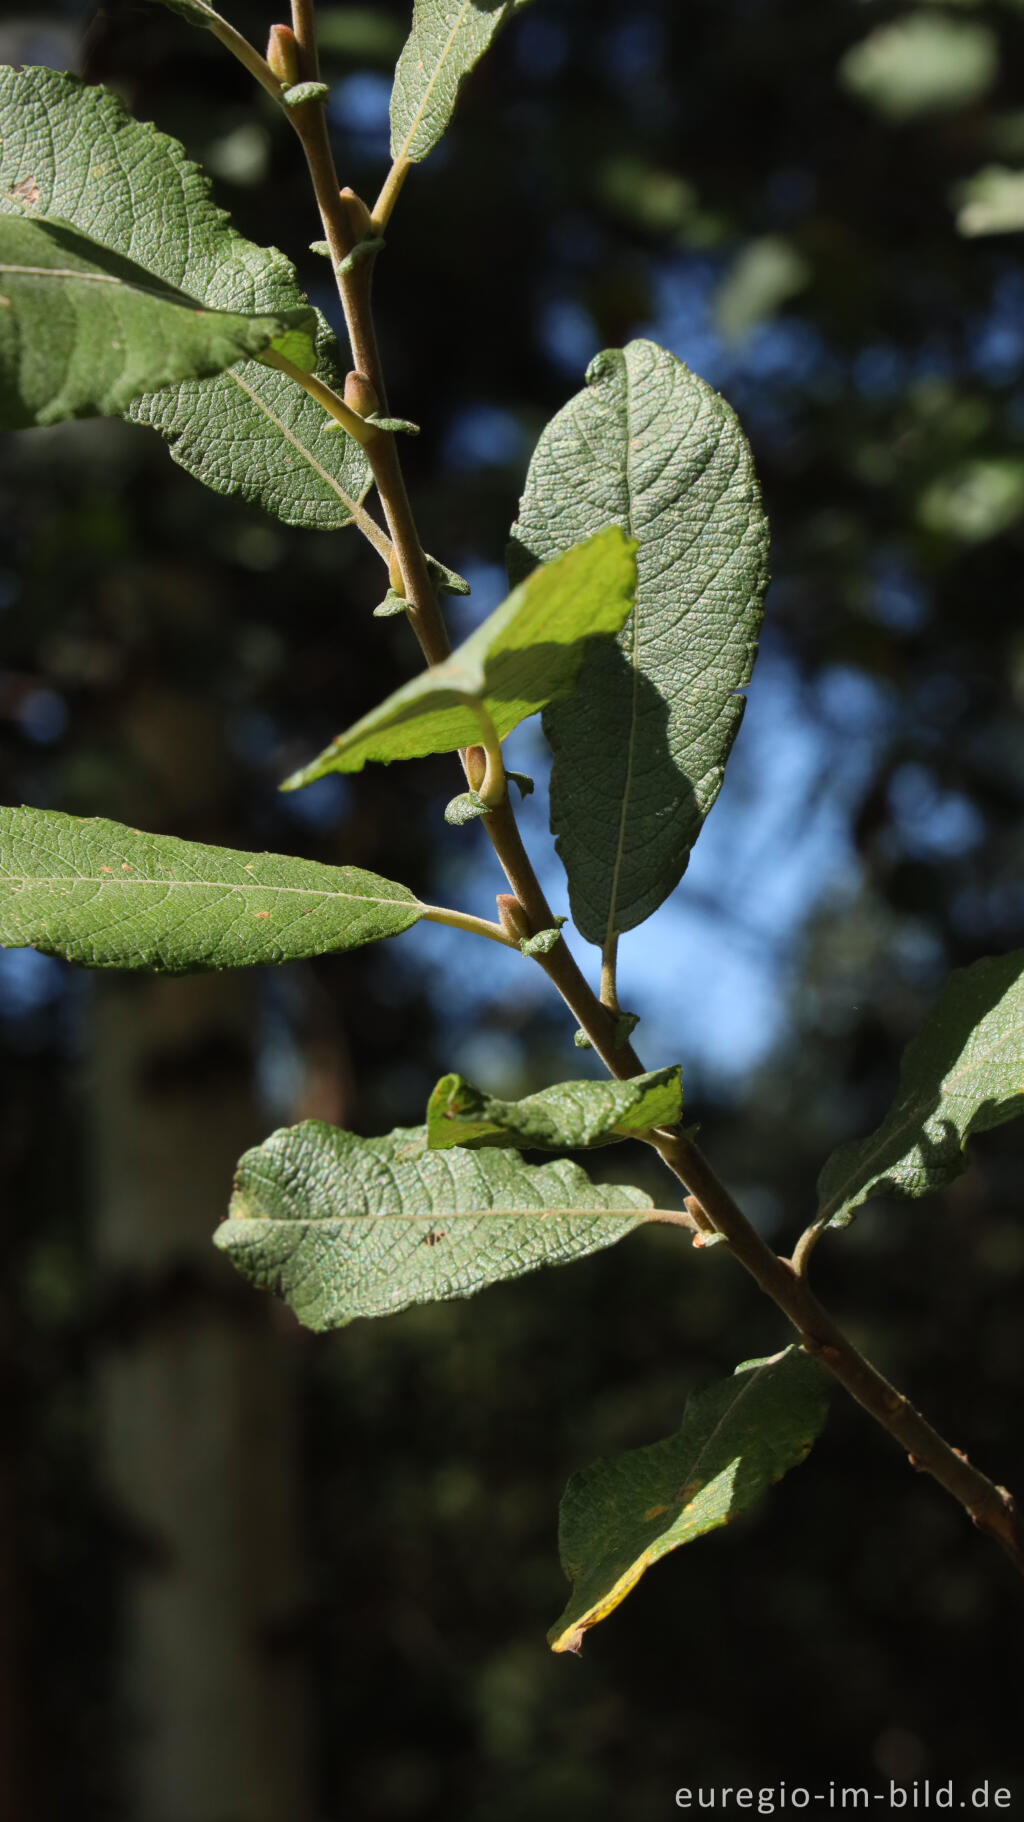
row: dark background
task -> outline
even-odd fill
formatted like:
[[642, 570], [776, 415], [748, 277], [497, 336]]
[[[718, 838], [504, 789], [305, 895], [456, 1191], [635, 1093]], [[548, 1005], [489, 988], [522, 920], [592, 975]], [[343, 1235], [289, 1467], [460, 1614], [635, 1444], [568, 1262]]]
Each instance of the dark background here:
[[[6, 1409], [0, 1437], [0, 1815], [4, 1822], [401, 1822], [654, 1822], [682, 1785], [988, 1780], [1024, 1797], [1018, 1740], [1021, 1588], [1008, 1563], [840, 1394], [814, 1455], [751, 1515], [656, 1568], [573, 1661], [549, 1655], [543, 1636], [564, 1601], [554, 1535], [559, 1492], [574, 1466], [674, 1429], [689, 1390], [784, 1342], [782, 1322], [726, 1259], [655, 1232], [570, 1269], [319, 1339], [242, 1286], [210, 1245], [239, 1151], [276, 1125], [314, 1113], [370, 1133], [417, 1121], [435, 1076], [455, 1066], [505, 1094], [571, 1075], [581, 1059], [538, 974], [423, 928], [393, 944], [276, 973], [181, 982], [97, 980], [21, 951], [0, 956], [1, 1331]], [[788, 1247], [811, 1212], [816, 1171], [835, 1142], [876, 1122], [894, 1091], [899, 1055], [949, 968], [1021, 942], [1024, 649], [1019, 587], [1024, 499], [1024, 278], [1017, 240], [957, 233], [957, 187], [984, 165], [1024, 160], [1024, 13], [1019, 6], [812, 0], [538, 0], [471, 80], [445, 144], [409, 178], [378, 271], [379, 320], [393, 406], [424, 427], [403, 449], [426, 546], [474, 581], [459, 633], [499, 598], [501, 556], [534, 439], [599, 348], [651, 333], [726, 393], [749, 430], [773, 524], [773, 585], [760, 667], [726, 787], [677, 901], [623, 947], [623, 980], [649, 1064], [683, 1059], [689, 1105], [716, 1165], [772, 1239]], [[197, 486], [148, 431], [100, 422], [8, 439], [0, 464], [0, 747], [4, 799], [109, 815], [147, 828], [358, 863], [483, 913], [500, 882], [473, 829], [446, 829], [451, 765], [381, 769], [281, 800], [275, 783], [417, 664], [405, 626], [370, 617], [384, 587], [379, 562], [355, 534], [298, 534]], [[970, 1169], [943, 1198], [874, 1208], [819, 1252], [820, 1291], [875, 1361], [993, 1477], [1023, 1489], [1020, 1140], [1011, 1126], [977, 1144]], [[2, 12], [0, 57], [84, 67], [207, 163], [240, 230], [286, 249], [325, 310], [324, 266], [304, 252], [317, 231], [289, 128], [213, 41], [163, 9], [126, 2]], [[371, 203], [386, 168], [387, 83], [409, 8], [324, 8], [338, 169]], [[527, 826], [557, 903], [565, 901], [535, 798]], [[274, 13], [235, 0], [231, 18], [261, 42]], [[638, 1181], [649, 1165], [622, 1147], [608, 1166]]]

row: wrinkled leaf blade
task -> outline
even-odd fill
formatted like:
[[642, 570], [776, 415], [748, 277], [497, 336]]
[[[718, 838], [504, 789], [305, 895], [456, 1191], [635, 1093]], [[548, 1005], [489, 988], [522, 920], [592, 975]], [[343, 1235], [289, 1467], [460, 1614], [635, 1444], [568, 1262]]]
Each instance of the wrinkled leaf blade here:
[[652, 1213], [648, 1196], [632, 1188], [593, 1185], [579, 1167], [564, 1158], [539, 1167], [525, 1165], [513, 1151], [431, 1153], [424, 1144], [424, 1129], [406, 1129], [368, 1140], [312, 1120], [276, 1133], [241, 1159], [228, 1218], [214, 1237], [248, 1282], [282, 1296], [305, 1326], [319, 1331], [342, 1327], [356, 1318], [388, 1315], [413, 1304], [465, 1297], [501, 1280], [516, 1278], [542, 1265], [569, 1262], [622, 1239]]
[[421, 161], [442, 137], [452, 117], [461, 84], [505, 24], [528, 4], [530, 0], [414, 0], [412, 26], [396, 68], [390, 107], [392, 158]]
[[316, 760], [286, 781], [283, 789], [297, 789], [332, 771], [359, 771], [369, 760], [388, 762], [459, 750], [480, 740], [480, 725], [473, 703], [484, 706], [501, 738], [558, 694], [571, 690], [582, 663], [587, 641], [616, 632], [631, 610], [635, 588], [634, 546], [617, 527], [611, 527], [530, 576], [447, 660], [416, 676], [334, 741]]
[[250, 316], [206, 309], [141, 266], [116, 254], [66, 223], [47, 218], [0, 215], [0, 423], [5, 429], [47, 425], [71, 418], [119, 414], [140, 394], [188, 379], [205, 378], [272, 347], [307, 369], [312, 366], [315, 317], [307, 306], [268, 316]]
[[446, 1150], [458, 1146], [474, 1149], [494, 1146], [549, 1150], [590, 1148], [645, 1134], [656, 1127], [675, 1125], [682, 1114], [681, 1069], [674, 1066], [623, 1081], [570, 1081], [510, 1103], [484, 1094], [455, 1073], [439, 1080], [427, 1106], [427, 1143], [431, 1150]]
[[406, 887], [356, 868], [334, 867], [284, 856], [236, 851], [144, 833], [101, 818], [87, 819], [51, 811], [5, 808], [0, 809], [0, 947], [27, 947], [89, 967], [184, 973], [277, 963], [345, 949], [400, 933], [419, 920], [423, 907]]
[[574, 1589], [564, 1612], [547, 1637], [554, 1652], [579, 1651], [586, 1631], [613, 1612], [652, 1564], [669, 1553], [727, 1523], [754, 1504], [767, 1488], [804, 1460], [825, 1422], [827, 1406], [824, 1373], [795, 1345], [774, 1357], [742, 1363], [731, 1378], [689, 1398], [680, 1431], [661, 1442], [594, 1463], [570, 1479], [560, 1509], [559, 1541], [562, 1565]]
[[841, 1145], [828, 1160], [819, 1179], [818, 1225], [844, 1227], [867, 1200], [882, 1193], [905, 1198], [919, 1197], [952, 1181], [965, 1167], [964, 1147], [972, 1133], [988, 1130], [1024, 1113], [1024, 950], [986, 959], [954, 972], [902, 1059], [899, 1088], [894, 1104], [882, 1125], [870, 1137]]
[[600, 944], [646, 919], [676, 886], [717, 793], [745, 705], [738, 691], [749, 681], [756, 653], [767, 574], [767, 527], [749, 449], [731, 407], [672, 355], [647, 340], [599, 355], [589, 368], [586, 386], [543, 431], [531, 464], [510, 551], [511, 580], [611, 521], [623, 525], [638, 542], [638, 605], [615, 642], [587, 652], [575, 695], [546, 709], [543, 724], [552, 748], [551, 822], [568, 876], [573, 919], [587, 939]]
[[[266, 316], [307, 306], [291, 264], [277, 249], [260, 247], [238, 235], [212, 199], [207, 178], [173, 139], [134, 119], [112, 93], [48, 69], [0, 67], [0, 214], [41, 214], [61, 218], [123, 257], [140, 261], [162, 281], [185, 292], [209, 309]], [[244, 498], [292, 524], [333, 530], [349, 523], [372, 480], [362, 450], [348, 436], [331, 434], [327, 416], [294, 382], [253, 360], [212, 377], [141, 395], [128, 407], [127, 416], [166, 435], [174, 458], [214, 491]], [[341, 378], [336, 342], [321, 321], [316, 372], [335, 386]]]

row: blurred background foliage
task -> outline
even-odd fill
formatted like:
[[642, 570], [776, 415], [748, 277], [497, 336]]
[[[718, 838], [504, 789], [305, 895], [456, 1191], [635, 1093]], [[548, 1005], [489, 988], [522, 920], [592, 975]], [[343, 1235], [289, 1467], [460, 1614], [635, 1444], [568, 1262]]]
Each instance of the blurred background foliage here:
[[[689, 1389], [784, 1341], [780, 1323], [718, 1251], [697, 1256], [659, 1232], [563, 1272], [317, 1340], [240, 1286], [209, 1246], [238, 1150], [276, 1124], [313, 1114], [373, 1132], [418, 1120], [435, 1076], [452, 1067], [505, 1094], [573, 1074], [581, 1059], [537, 972], [425, 926], [379, 949], [234, 981], [108, 983], [21, 951], [0, 955], [4, 1421], [0, 1443], [0, 1814], [6, 1822], [402, 1822], [607, 1822], [667, 1815], [680, 1784], [1018, 1778], [1019, 1589], [998, 1553], [841, 1398], [813, 1459], [746, 1520], [660, 1566], [571, 1663], [547, 1655], [542, 1634], [562, 1605], [554, 1512], [570, 1468], [672, 1430]], [[678, 1060], [709, 1153], [763, 1230], [781, 1245], [797, 1237], [830, 1146], [878, 1119], [892, 1094], [900, 1053], [949, 968], [1021, 941], [1024, 782], [1024, 265], [1024, 6], [995, 0], [538, 0], [471, 80], [449, 138], [410, 179], [378, 270], [379, 323], [394, 407], [424, 427], [403, 449], [427, 547], [472, 579], [473, 596], [452, 606], [457, 635], [502, 596], [501, 556], [534, 438], [602, 347], [650, 333], [726, 394], [748, 428], [773, 522], [774, 576], [761, 658], [723, 795], [676, 900], [622, 946], [622, 984], [649, 1065]], [[9, 439], [0, 458], [0, 742], [5, 796], [207, 839], [358, 863], [483, 912], [498, 881], [476, 829], [447, 829], [448, 764], [382, 769], [281, 799], [275, 783], [415, 666], [406, 628], [369, 615], [384, 589], [378, 561], [354, 534], [301, 535], [200, 489], [144, 430], [97, 422]], [[1024, 1490], [1021, 1139], [1013, 1127], [988, 1136], [948, 1196], [871, 1210], [817, 1256], [820, 1290], [875, 1360], [992, 1475]], [[336, 322], [289, 129], [210, 38], [141, 0], [49, 3], [0, 21], [0, 59], [77, 67], [188, 144], [244, 234], [281, 245]], [[408, 21], [405, 0], [320, 9], [341, 179], [372, 201], [386, 167], [388, 75]], [[556, 905], [565, 899], [538, 792], [523, 819]], [[273, 10], [233, 0], [231, 18], [262, 43]], [[516, 737], [517, 762], [544, 775], [535, 729]], [[623, 1149], [600, 1163], [636, 1180], [649, 1166]]]

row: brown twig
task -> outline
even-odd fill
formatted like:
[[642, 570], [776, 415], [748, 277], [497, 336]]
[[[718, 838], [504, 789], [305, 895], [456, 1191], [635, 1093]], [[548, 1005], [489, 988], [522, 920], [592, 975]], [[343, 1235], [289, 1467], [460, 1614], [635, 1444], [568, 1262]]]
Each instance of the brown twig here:
[[[720, 1234], [739, 1263], [792, 1324], [802, 1345], [895, 1440], [914, 1467], [927, 1472], [965, 1508], [975, 1525], [999, 1542], [1017, 1569], [1024, 1574], [1024, 1530], [1010, 1494], [974, 1468], [855, 1348], [811, 1292], [803, 1270], [814, 1242], [804, 1237], [794, 1263], [777, 1255], [756, 1232], [696, 1145], [677, 1128], [651, 1134], [651, 1142], [705, 1219], [688, 1216], [686, 1222]], [[386, 394], [373, 321], [371, 291], [375, 251], [346, 266], [354, 244], [348, 208], [340, 194], [322, 106], [310, 102], [292, 110], [293, 123], [303, 146], [336, 271], [356, 368], [370, 380], [385, 410]], [[447, 657], [450, 647], [409, 502], [394, 436], [384, 432], [366, 446], [409, 603], [408, 617], [429, 666]], [[631, 1043], [619, 1039], [620, 1017], [593, 992], [563, 940], [536, 958], [612, 1075], [625, 1080], [644, 1068]], [[532, 933], [553, 927], [554, 918], [523, 845], [510, 801], [506, 798], [483, 819], [491, 844]], [[316, 80], [317, 64], [312, 0], [293, 0], [294, 29], [302, 47], [307, 78]], [[605, 996], [612, 1001], [613, 953], [605, 950]]]

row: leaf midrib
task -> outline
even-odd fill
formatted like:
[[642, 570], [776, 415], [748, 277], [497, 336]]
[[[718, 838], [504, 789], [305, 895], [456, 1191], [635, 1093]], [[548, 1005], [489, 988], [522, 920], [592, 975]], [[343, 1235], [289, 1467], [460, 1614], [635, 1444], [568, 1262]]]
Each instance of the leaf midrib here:
[[327, 1216], [289, 1216], [230, 1214], [229, 1219], [256, 1223], [290, 1230], [311, 1228], [322, 1232], [326, 1227], [359, 1221], [366, 1224], [404, 1222], [432, 1227], [439, 1221], [480, 1220], [492, 1218], [534, 1220], [555, 1217], [614, 1219], [631, 1219], [641, 1224], [664, 1215], [666, 1211], [634, 1208], [625, 1205], [613, 1207], [542, 1207], [534, 1209], [495, 1207], [465, 1210], [438, 1209], [428, 1214], [345, 1213]]
[[104, 877], [76, 874], [55, 876], [0, 876], [0, 884], [19, 890], [52, 887], [90, 885], [109, 891], [127, 891], [134, 887], [225, 893], [270, 893], [278, 895], [315, 896], [328, 901], [341, 900], [373, 905], [386, 904], [412, 908], [421, 902], [413, 897], [396, 899], [388, 897], [335, 891], [315, 886], [262, 885], [257, 882], [222, 882], [203, 880]]
[[[625, 780], [620, 808], [619, 825], [609, 896], [609, 911], [606, 925], [604, 949], [606, 954], [615, 937], [619, 885], [625, 848], [625, 838], [632, 793], [637, 729], [637, 699], [639, 683], [639, 631], [641, 596], [638, 572], [636, 597], [632, 613], [632, 683], [629, 737]], [[626, 439], [625, 474], [629, 536], [635, 538], [633, 515], [633, 492], [631, 476], [632, 441], [630, 420], [631, 392], [628, 363], [624, 359], [622, 368], [625, 388], [625, 435]]]

